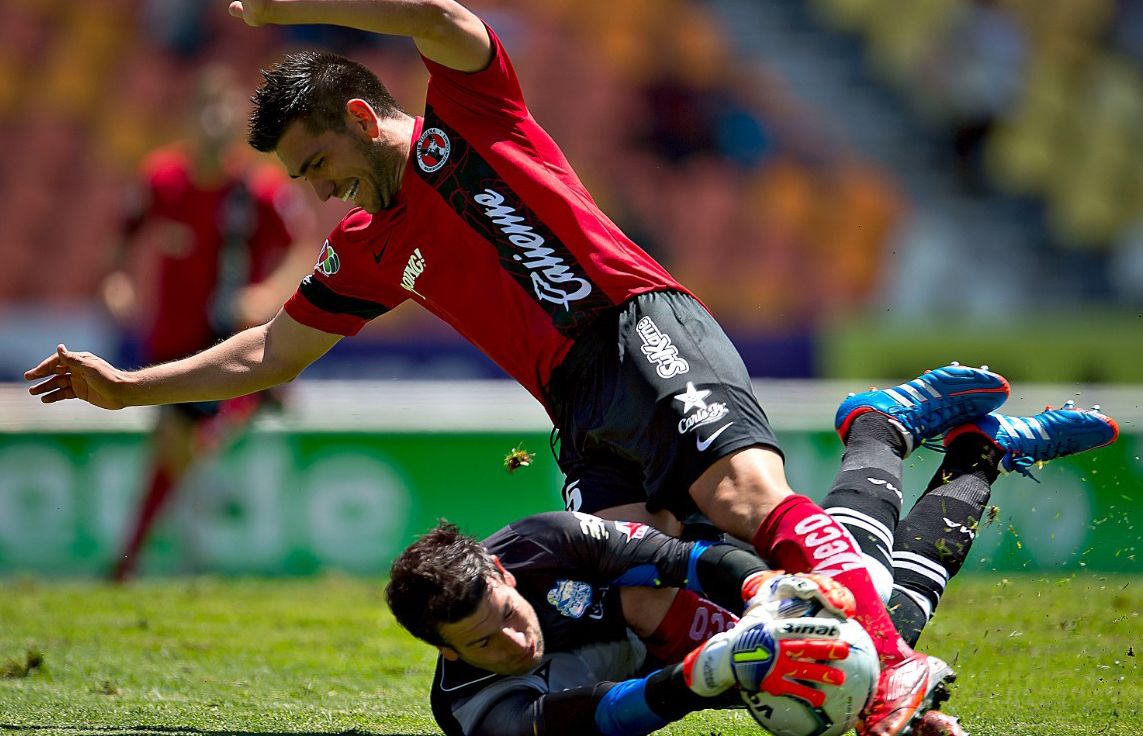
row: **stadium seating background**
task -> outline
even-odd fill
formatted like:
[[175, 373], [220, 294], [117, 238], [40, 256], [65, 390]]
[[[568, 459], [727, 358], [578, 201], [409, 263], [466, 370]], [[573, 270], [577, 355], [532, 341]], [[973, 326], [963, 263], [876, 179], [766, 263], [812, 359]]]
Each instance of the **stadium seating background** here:
[[[1002, 350], [1005, 370], [1016, 380], [1041, 374], [1044, 361], [1061, 366], [1052, 379], [1143, 381], [1136, 359], [1106, 367], [1109, 351], [1137, 352], [1143, 336], [1143, 129], [1142, 22], [1137, 2], [1106, 0], [916, 0], [903, 7], [888, 0], [816, 0], [804, 4], [816, 28], [804, 44], [851, 38], [867, 74], [898, 100], [926, 138], [919, 157], [956, 144], [976, 148], [931, 160], [985, 206], [1006, 205], [1013, 227], [1036, 233], [1029, 248], [992, 263], [953, 237], [942, 257], [960, 270], [922, 282], [914, 276], [916, 242], [946, 243], [926, 215], [933, 202], [844, 136], [846, 109], [807, 105], [805, 92], [773, 68], [734, 51], [746, 30], [719, 21], [728, 0], [484, 0], [471, 2], [503, 36], [516, 62], [534, 114], [552, 132], [606, 211], [706, 301], [736, 339], [755, 375], [783, 377], [905, 375], [932, 361], [990, 359], [981, 346]], [[225, 58], [255, 87], [259, 69], [290, 47], [324, 45], [357, 57], [376, 69], [405, 107], [420, 111], [425, 73], [407, 41], [315, 27], [250, 29], [225, 14], [225, 2], [104, 0], [99, 3], [7, 0], [0, 7], [0, 129], [7, 144], [0, 166], [0, 340], [5, 346], [0, 376], [10, 380], [59, 339], [114, 355], [119, 339], [95, 300], [114, 226], [117, 197], [144, 152], [179, 135], [180, 114], [195, 67]], [[498, 372], [442, 325], [416, 309], [401, 309], [340, 348], [306, 375], [330, 377], [491, 376]], [[344, 205], [315, 203], [323, 229], [335, 223]], [[751, 4], [752, 22], [767, 23], [770, 1]], [[983, 276], [1002, 267], [1006, 277], [997, 288]], [[1075, 328], [1060, 334], [1058, 315], [1069, 315]]]

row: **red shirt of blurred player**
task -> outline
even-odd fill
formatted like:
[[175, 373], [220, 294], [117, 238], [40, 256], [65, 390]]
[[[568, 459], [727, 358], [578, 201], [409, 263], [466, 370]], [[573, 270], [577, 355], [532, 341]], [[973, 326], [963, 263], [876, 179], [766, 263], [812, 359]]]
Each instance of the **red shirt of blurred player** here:
[[[240, 139], [247, 102], [229, 69], [209, 68], [200, 75], [190, 109], [188, 140], [153, 151], [143, 162], [123, 215], [122, 232], [125, 247], [139, 241], [154, 246], [149, 252], [154, 288], [143, 326], [147, 362], [160, 362], [182, 357], [203, 349], [238, 330], [269, 318], [275, 309], [254, 310], [244, 299], [246, 286], [264, 281], [283, 260], [293, 241], [307, 229], [309, 213], [279, 168], [269, 163], [252, 162]], [[103, 295], [114, 315], [123, 322], [137, 317], [135, 290], [121, 270], [110, 276]]]
[[147, 330], [146, 342], [149, 361], [167, 361], [200, 351], [245, 325], [234, 305], [241, 287], [264, 280], [284, 257], [292, 241], [291, 227], [286, 223], [298, 205], [296, 194], [279, 170], [267, 165], [244, 170], [238, 165], [227, 166], [215, 176], [198, 177], [193, 159], [185, 146], [172, 146], [152, 153], [144, 162], [139, 207], [129, 217], [124, 230], [132, 237], [148, 226], [163, 228], [157, 244], [155, 311]]

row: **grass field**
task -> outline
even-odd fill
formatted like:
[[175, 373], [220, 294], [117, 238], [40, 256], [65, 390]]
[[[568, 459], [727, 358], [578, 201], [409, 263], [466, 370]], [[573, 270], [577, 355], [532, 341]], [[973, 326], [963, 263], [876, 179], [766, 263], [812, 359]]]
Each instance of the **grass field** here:
[[[120, 589], [94, 582], [0, 581], [0, 732], [22, 734], [173, 734], [302, 733], [437, 734], [425, 698], [435, 654], [400, 631], [386, 611], [378, 582], [336, 577], [314, 579], [235, 580], [207, 578], [146, 581]], [[955, 662], [961, 674], [948, 709], [961, 716], [974, 736], [1135, 736], [1143, 733], [1143, 683], [1138, 658], [1143, 642], [1143, 576], [965, 577], [954, 581], [921, 648]], [[696, 714], [662, 732], [676, 736], [761, 733], [742, 712]]]

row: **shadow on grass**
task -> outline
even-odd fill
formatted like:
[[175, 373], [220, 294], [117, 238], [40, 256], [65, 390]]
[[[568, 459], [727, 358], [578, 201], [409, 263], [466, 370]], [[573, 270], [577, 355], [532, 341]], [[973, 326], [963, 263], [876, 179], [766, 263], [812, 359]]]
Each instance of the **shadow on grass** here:
[[423, 736], [423, 734], [401, 734], [360, 730], [356, 729], [337, 731], [303, 732], [263, 732], [207, 730], [190, 727], [147, 726], [121, 727], [63, 726], [19, 725], [0, 723], [0, 732], [7, 734], [56, 732], [82, 734], [98, 734], [102, 736], [162, 736], [170, 734], [187, 734], [193, 736]]

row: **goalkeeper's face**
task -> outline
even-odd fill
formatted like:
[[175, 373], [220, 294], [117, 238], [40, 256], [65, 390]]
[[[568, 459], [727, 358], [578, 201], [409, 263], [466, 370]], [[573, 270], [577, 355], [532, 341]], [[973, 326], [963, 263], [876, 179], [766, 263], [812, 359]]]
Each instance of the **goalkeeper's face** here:
[[439, 633], [448, 645], [438, 647], [445, 658], [451, 660], [461, 659], [471, 665], [500, 675], [518, 675], [528, 673], [538, 665], [544, 653], [544, 642], [535, 608], [516, 591], [514, 576], [506, 572], [504, 579], [492, 578], [484, 598], [473, 614], [456, 622], [440, 625]]

